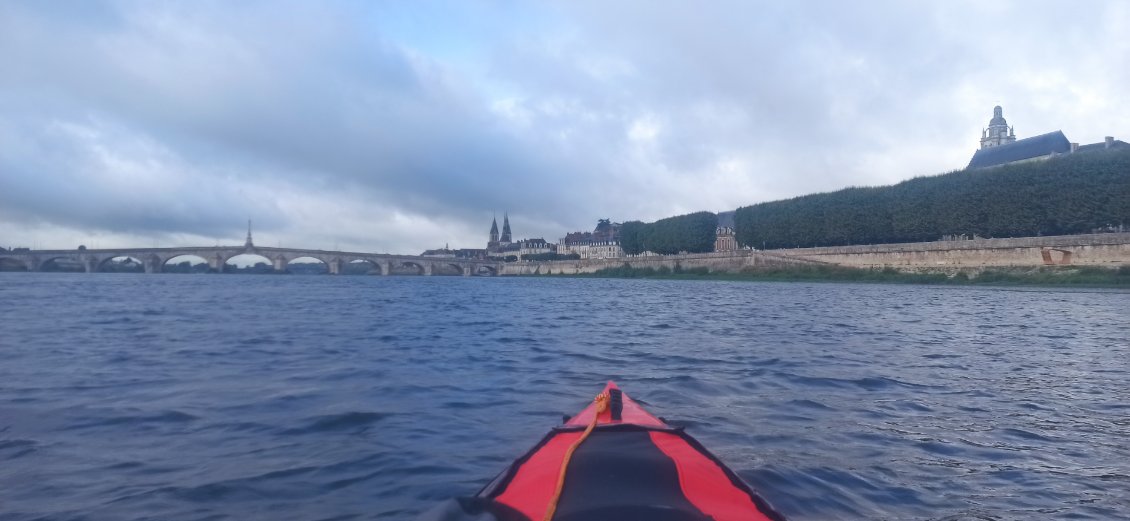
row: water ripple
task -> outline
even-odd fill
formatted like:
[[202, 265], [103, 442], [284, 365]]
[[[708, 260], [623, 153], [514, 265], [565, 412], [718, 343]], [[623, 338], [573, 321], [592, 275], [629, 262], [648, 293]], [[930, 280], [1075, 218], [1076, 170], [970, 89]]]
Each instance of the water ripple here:
[[0, 273], [0, 519], [408, 519], [445, 497], [472, 494], [566, 414], [577, 412], [606, 379], [613, 379], [672, 424], [685, 427], [793, 519], [848, 519], [997, 520], [1046, 518], [1127, 519], [1130, 512], [1130, 321], [1130, 293], [1114, 291], [626, 280], [492, 279], [449, 277], [290, 277]]

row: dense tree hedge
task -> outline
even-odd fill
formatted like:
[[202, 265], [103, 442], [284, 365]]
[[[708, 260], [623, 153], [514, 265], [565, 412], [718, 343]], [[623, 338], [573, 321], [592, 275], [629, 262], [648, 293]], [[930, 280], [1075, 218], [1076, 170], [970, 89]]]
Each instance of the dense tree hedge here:
[[636, 254], [648, 251], [660, 254], [675, 254], [683, 251], [693, 253], [713, 251], [717, 222], [716, 214], [709, 212], [698, 212], [659, 220], [653, 223], [643, 223], [639, 221], [625, 222], [620, 229], [620, 244], [626, 254]]
[[991, 237], [1011, 237], [1086, 233], [1107, 227], [1130, 226], [1130, 149], [1064, 156], [1043, 161], [976, 170], [966, 170], [936, 176], [916, 178], [892, 186], [869, 188], [854, 188], [743, 207], [735, 211], [735, 234], [740, 244], [760, 248], [779, 248], [929, 241], [956, 235]]

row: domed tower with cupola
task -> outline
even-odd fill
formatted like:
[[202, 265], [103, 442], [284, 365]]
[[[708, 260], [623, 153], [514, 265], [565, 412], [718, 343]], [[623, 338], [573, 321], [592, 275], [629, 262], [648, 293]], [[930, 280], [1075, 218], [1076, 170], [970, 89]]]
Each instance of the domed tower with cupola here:
[[1002, 106], [995, 106], [993, 117], [990, 121], [987, 129], [983, 129], [981, 141], [981, 149], [1013, 143], [1016, 139], [1013, 128], [1009, 127], [1003, 115]]

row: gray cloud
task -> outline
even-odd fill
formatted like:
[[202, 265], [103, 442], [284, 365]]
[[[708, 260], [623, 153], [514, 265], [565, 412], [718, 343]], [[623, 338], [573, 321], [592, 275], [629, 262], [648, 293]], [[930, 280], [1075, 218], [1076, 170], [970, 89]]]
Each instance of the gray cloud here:
[[1029, 135], [1062, 128], [1072, 139], [1087, 142], [1124, 130], [1128, 114], [1118, 101], [1126, 81], [1128, 9], [1119, 2], [1089, 4], [1067, 18], [1046, 16], [1057, 4], [875, 3], [635, 3], [571, 2], [519, 12], [522, 23], [499, 24], [516, 6], [490, 4], [240, 3], [91, 2], [80, 5], [0, 3], [0, 172], [0, 235], [0, 242], [68, 240], [97, 233], [125, 241], [238, 240], [249, 214], [278, 242], [405, 252], [442, 245], [479, 246], [492, 212], [510, 210], [518, 235], [556, 237], [571, 229], [589, 228], [598, 217], [651, 219], [699, 209], [713, 210], [851, 185], [882, 184], [963, 167], [994, 104], [1001, 103], [1018, 132]]

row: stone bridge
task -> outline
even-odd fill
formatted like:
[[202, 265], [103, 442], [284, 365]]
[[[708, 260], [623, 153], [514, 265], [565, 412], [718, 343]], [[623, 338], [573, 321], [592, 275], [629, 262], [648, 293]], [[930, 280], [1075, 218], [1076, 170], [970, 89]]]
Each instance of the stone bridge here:
[[193, 256], [205, 260], [212, 272], [222, 272], [228, 260], [239, 255], [257, 255], [267, 259], [278, 272], [286, 271], [289, 262], [299, 258], [312, 258], [326, 264], [328, 274], [340, 274], [347, 264], [358, 262], [368, 263], [382, 275], [388, 275], [397, 269], [414, 269], [419, 275], [431, 275], [435, 272], [456, 270], [464, 276], [477, 275], [498, 275], [501, 270], [501, 263], [490, 261], [449, 258], [335, 251], [244, 246], [160, 248], [94, 249], [70, 250], [20, 250], [10, 251], [0, 250], [0, 264], [21, 266], [28, 271], [40, 271], [48, 262], [60, 260], [81, 264], [87, 273], [99, 272], [111, 259], [126, 257], [133, 258], [142, 264], [146, 273], [160, 273], [171, 259], [186, 256]]

